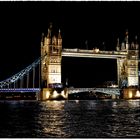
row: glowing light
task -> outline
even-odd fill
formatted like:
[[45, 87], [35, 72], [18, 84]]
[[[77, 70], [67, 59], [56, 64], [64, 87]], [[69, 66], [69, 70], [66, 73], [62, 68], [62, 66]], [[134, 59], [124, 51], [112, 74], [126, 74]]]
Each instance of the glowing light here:
[[75, 100], [75, 101], [78, 105], [79, 101], [79, 100]]
[[113, 84], [109, 87], [117, 88], [119, 86], [117, 85]]
[[133, 98], [131, 97], [133, 96], [132, 91], [129, 91], [129, 98]]
[[53, 92], [53, 97], [55, 98], [59, 95], [56, 90]]
[[135, 94], [136, 97], [140, 97], [140, 91], [138, 89], [136, 92], [136, 96]]
[[97, 49], [96, 47], [95, 52], [98, 53], [99, 51], [98, 47]]
[[50, 92], [48, 90], [46, 93], [46, 99], [48, 99], [50, 95]]
[[61, 92], [61, 97], [62, 95], [65, 99], [65, 95], [64, 90]]

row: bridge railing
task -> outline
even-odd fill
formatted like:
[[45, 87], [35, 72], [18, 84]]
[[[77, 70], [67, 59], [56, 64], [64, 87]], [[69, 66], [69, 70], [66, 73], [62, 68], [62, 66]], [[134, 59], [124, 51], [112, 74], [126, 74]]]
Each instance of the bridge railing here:
[[1, 90], [0, 88], [0, 93], [2, 93], [7, 92], [5, 93], [10, 92], [15, 92], [13, 93], [18, 92], [39, 92], [40, 90], [40, 88], [2, 88]]
[[111, 94], [114, 95], [112, 94], [119, 95], [120, 95], [120, 90], [122, 89], [116, 88], [68, 88], [68, 93], [71, 94], [83, 92], [99, 92], [107, 94]]

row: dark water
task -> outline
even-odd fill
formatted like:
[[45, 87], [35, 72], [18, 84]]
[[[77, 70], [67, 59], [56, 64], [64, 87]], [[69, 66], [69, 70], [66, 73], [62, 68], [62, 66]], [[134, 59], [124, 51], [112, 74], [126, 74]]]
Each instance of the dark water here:
[[18, 138], [41, 138], [45, 137], [54, 138], [93, 138], [97, 137], [100, 138], [104, 137], [108, 138], [113, 137], [117, 138], [118, 137], [126, 137], [124, 138], [131, 137], [140, 137], [140, 100], [84, 100], [86, 101], [81, 100], [77, 101], [71, 100], [67, 101], [47, 101], [43, 102], [35, 101], [0, 101], [0, 137], [13, 138], [11, 137]]

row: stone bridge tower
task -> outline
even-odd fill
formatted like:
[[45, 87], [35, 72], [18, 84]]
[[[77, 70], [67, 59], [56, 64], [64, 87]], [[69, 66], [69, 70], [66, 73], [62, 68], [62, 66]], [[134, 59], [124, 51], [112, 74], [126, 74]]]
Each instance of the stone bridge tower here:
[[41, 63], [41, 75], [42, 87], [45, 88], [52, 88], [57, 84], [61, 84], [61, 61], [62, 41], [60, 30], [59, 31], [57, 35], [55, 35], [53, 31], [52, 24], [50, 24], [50, 28], [49, 26], [47, 36], [43, 36], [41, 44], [41, 57], [45, 56], [45, 57]]
[[51, 23], [49, 29], [48, 27], [48, 31], [47, 35], [42, 34], [41, 49], [41, 57], [43, 57], [42, 61], [41, 62], [41, 93], [42, 97], [40, 97], [44, 100], [45, 99], [49, 99], [50, 97], [48, 96], [53, 95], [54, 90], [56, 93], [55, 89], [60, 88], [62, 88], [61, 77], [61, 63], [62, 55], [61, 57], [62, 47], [62, 39], [60, 29], [56, 35], [52, 27], [52, 25]]
[[119, 44], [119, 40], [118, 38], [117, 48], [116, 48], [118, 52], [123, 53], [127, 54], [126, 55], [126, 57], [122, 58], [117, 58], [117, 63], [118, 79], [118, 84], [120, 88], [125, 87], [135, 87], [139, 86], [139, 82], [138, 78], [139, 80], [138, 73], [138, 67], [139, 51], [139, 46], [137, 42], [137, 37], [135, 38], [135, 42], [133, 42], [130, 44], [129, 45], [128, 38], [128, 32], [127, 30], [126, 35], [124, 42], [121, 43], [123, 44]]
[[138, 72], [138, 68], [139, 52], [139, 46], [137, 42], [137, 36], [136, 39], [135, 44], [133, 41], [129, 47], [128, 53], [127, 56], [127, 66], [128, 82], [128, 87], [133, 86], [139, 86], [139, 81]]

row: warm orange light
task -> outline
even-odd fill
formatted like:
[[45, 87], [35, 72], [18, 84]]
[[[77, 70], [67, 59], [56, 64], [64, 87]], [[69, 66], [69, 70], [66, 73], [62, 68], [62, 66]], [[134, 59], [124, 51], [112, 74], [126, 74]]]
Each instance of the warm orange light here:
[[55, 98], [59, 95], [56, 90], [54, 91], [52, 96]]
[[48, 90], [46, 93], [46, 99], [48, 99], [50, 95], [50, 92]]
[[98, 53], [99, 51], [98, 47], [97, 49], [96, 47], [95, 52]]
[[61, 92], [61, 97], [62, 95], [65, 99], [65, 95], [64, 90]]
[[133, 96], [132, 91], [129, 91], [129, 98], [133, 98], [131, 97]]
[[135, 94], [136, 97], [140, 97], [140, 91], [138, 89], [136, 92], [136, 96]]

